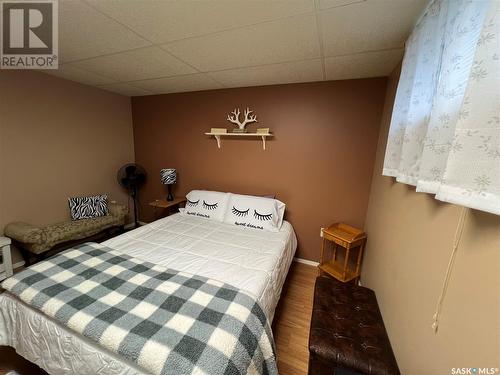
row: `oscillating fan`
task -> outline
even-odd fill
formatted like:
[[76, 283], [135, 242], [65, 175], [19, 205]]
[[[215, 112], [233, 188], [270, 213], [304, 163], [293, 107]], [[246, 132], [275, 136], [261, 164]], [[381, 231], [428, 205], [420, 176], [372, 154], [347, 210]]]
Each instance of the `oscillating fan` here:
[[143, 167], [137, 164], [130, 163], [123, 166], [118, 170], [117, 177], [118, 182], [122, 187], [126, 188], [128, 192], [132, 198], [134, 203], [134, 219], [135, 227], [138, 227], [137, 209], [138, 203], [138, 189], [146, 180], [147, 175]]

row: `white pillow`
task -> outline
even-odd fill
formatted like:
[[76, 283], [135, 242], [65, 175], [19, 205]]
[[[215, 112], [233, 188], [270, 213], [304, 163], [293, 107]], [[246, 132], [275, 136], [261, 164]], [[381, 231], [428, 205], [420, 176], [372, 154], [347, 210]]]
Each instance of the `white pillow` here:
[[185, 206], [184, 215], [188, 215], [207, 218], [219, 221], [223, 221], [227, 205], [228, 197], [229, 194], [220, 192], [199, 190], [193, 190], [186, 195], [187, 200]]
[[285, 204], [279, 200], [254, 196], [233, 194], [229, 193], [229, 197], [224, 222], [240, 226], [263, 230], [267, 230], [276, 232], [280, 230], [283, 220], [285, 208]]

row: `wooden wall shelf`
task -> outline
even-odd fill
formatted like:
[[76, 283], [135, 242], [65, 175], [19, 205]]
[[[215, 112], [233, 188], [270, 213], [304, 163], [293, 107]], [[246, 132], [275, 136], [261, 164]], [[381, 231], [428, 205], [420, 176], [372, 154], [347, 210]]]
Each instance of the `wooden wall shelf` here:
[[220, 133], [208, 132], [204, 135], [214, 136], [217, 142], [217, 145], [220, 150], [221, 146], [221, 137], [259, 137], [262, 139], [263, 149], [264, 151], [266, 148], [266, 139], [267, 137], [271, 137], [274, 135], [270, 133]]

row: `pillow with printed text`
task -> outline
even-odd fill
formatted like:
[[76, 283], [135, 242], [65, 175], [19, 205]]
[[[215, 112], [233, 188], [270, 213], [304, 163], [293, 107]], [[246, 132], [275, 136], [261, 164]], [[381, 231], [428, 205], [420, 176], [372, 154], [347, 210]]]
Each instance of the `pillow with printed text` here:
[[285, 209], [285, 204], [279, 200], [268, 198], [246, 195], [233, 194], [229, 193], [229, 197], [226, 212], [224, 218], [224, 222], [244, 227], [262, 230], [267, 230], [276, 232], [280, 230], [283, 220]]
[[200, 190], [193, 190], [186, 195], [187, 200], [182, 214], [216, 220], [222, 222], [224, 218], [224, 214], [226, 210], [227, 202], [229, 194], [221, 192]]

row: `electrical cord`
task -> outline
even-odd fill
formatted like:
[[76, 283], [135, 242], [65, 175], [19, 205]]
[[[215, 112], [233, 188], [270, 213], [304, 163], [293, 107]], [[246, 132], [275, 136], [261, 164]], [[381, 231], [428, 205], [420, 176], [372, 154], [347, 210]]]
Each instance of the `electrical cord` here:
[[453, 268], [457, 252], [462, 236], [469, 208], [465, 207], [462, 207], [460, 212], [455, 234], [453, 244], [452, 250], [442, 287], [440, 295], [437, 303], [432, 325], [435, 334], [437, 334], [439, 326], [439, 321], [441, 313], [443, 302], [445, 298]]

